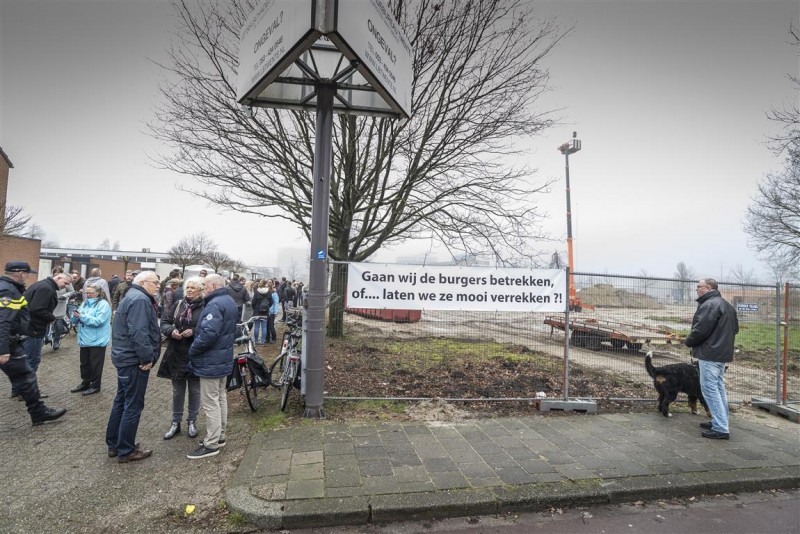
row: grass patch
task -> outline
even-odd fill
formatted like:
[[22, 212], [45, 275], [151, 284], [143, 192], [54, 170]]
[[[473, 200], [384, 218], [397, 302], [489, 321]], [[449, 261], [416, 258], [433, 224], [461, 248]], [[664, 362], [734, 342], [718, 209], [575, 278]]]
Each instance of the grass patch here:
[[[277, 411], [276, 413], [267, 414], [260, 417], [257, 423], [258, 432], [278, 428], [282, 426], [287, 416], [284, 412]], [[273, 402], [272, 404], [276, 404], [275, 409], [277, 409], [277, 403]]]
[[237, 511], [233, 511], [228, 514], [226, 518], [227, 523], [231, 526], [238, 527], [242, 527], [248, 524], [248, 522], [244, 515]]

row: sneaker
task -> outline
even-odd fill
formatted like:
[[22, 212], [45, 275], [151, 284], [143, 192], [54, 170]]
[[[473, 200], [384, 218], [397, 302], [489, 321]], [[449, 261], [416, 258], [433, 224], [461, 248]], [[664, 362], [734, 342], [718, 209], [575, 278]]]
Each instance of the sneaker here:
[[702, 437], [712, 439], [729, 440], [730, 438], [729, 433], [725, 433], [712, 430], [702, 431]]
[[187, 455], [187, 459], [199, 459], [207, 457], [215, 456], [219, 453], [219, 449], [214, 449], [208, 448], [201, 444], [197, 449]]
[[700, 428], [707, 430], [711, 430], [712, 428], [712, 423], [710, 422], [699, 423]]
[[[224, 447], [226, 443], [226, 440], [224, 439], [220, 439], [218, 442], [218, 448]], [[198, 441], [199, 446], [203, 447], [204, 446], [204, 442], [202, 439], [199, 443]]]

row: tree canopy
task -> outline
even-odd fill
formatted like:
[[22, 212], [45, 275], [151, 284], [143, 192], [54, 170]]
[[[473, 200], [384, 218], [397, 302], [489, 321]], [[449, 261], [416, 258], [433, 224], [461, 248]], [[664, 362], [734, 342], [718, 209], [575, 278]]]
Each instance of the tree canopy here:
[[[535, 195], [546, 190], [547, 183], [534, 183], [530, 170], [510, 163], [524, 141], [552, 124], [548, 114], [536, 108], [537, 98], [545, 90], [548, 77], [541, 61], [565, 34], [551, 21], [534, 19], [531, 3], [520, 0], [477, 0], [466, 2], [420, 0], [389, 3], [413, 48], [412, 117], [406, 121], [339, 114], [334, 121], [330, 211], [329, 256], [335, 260], [364, 261], [385, 245], [398, 244], [412, 237], [435, 239], [447, 245], [454, 254], [488, 255], [506, 264], [535, 256], [528, 241], [542, 236]], [[309, 112], [269, 109], [252, 114], [237, 105], [235, 95], [239, 31], [253, 7], [244, 0], [203, 3], [173, 2], [182, 24], [165, 67], [172, 82], [161, 87], [162, 101], [150, 126], [152, 134], [172, 146], [174, 151], [155, 157], [159, 166], [196, 179], [201, 186], [189, 190], [223, 207], [293, 222], [310, 238], [313, 151], [315, 116]]]

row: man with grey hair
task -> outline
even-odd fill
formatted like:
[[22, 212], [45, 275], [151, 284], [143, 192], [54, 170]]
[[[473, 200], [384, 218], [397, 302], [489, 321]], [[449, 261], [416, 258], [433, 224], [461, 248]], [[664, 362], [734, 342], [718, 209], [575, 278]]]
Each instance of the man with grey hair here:
[[112, 294], [110, 290], [109, 286], [106, 280], [102, 278], [102, 272], [100, 268], [94, 268], [91, 272], [91, 277], [87, 279], [84, 285], [83, 292], [83, 297], [85, 300], [85, 286], [91, 284], [99, 284], [103, 289], [108, 298], [112, 298]]
[[217, 455], [220, 447], [225, 446], [227, 419], [227, 401], [226, 380], [233, 368], [233, 349], [238, 318], [236, 304], [225, 287], [224, 280], [219, 274], [212, 274], [205, 277], [204, 282], [205, 305], [200, 313], [200, 318], [195, 329], [194, 339], [189, 350], [189, 369], [200, 379], [201, 405], [206, 416], [207, 433], [205, 439], [200, 443], [198, 448], [186, 455], [190, 459], [198, 459]]
[[106, 440], [109, 457], [117, 457], [119, 464], [144, 459], [152, 455], [152, 450], [144, 449], [135, 441], [144, 402], [150, 370], [159, 358], [161, 342], [161, 335], [158, 322], [158, 306], [155, 299], [159, 289], [159, 280], [154, 272], [146, 271], [138, 274], [117, 309], [112, 330], [112, 362], [117, 370], [118, 386], [107, 425]]
[[712, 417], [710, 422], [699, 424], [703, 430], [701, 434], [704, 438], [726, 440], [730, 439], [727, 395], [724, 382], [725, 365], [733, 360], [734, 345], [735, 337], [739, 330], [737, 312], [730, 303], [723, 299], [718, 289], [718, 282], [711, 278], [700, 279], [696, 287], [698, 307], [694, 315], [690, 334], [684, 340], [685, 345], [691, 348], [693, 356], [699, 360], [700, 385], [702, 393]]
[[[58, 303], [58, 290], [65, 288], [71, 281], [71, 276], [64, 273], [59, 273], [38, 281], [27, 288], [24, 295], [28, 305], [30, 317], [27, 329], [23, 332], [26, 337], [22, 341], [22, 347], [27, 355], [29, 367], [37, 374], [41, 359], [43, 345], [48, 326], [56, 319], [54, 311]], [[16, 396], [18, 392], [12, 388], [12, 396]], [[46, 394], [41, 397], [46, 398]]]

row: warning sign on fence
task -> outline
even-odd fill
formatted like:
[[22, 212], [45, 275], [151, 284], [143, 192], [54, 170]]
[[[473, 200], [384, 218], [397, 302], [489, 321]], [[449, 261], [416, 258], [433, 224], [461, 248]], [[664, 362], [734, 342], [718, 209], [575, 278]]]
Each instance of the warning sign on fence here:
[[347, 306], [353, 308], [382, 309], [439, 310], [508, 311], [564, 312], [566, 307], [566, 272], [558, 269], [526, 269], [475, 267], [398, 265], [363, 263], [350, 263], [348, 270]]

